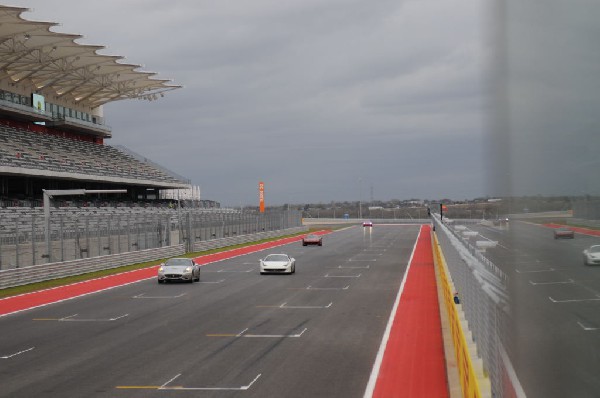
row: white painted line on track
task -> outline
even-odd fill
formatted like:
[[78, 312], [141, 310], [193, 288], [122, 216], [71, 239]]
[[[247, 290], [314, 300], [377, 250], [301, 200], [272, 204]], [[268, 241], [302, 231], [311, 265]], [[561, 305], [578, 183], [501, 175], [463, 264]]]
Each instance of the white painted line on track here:
[[163, 389], [164, 388], [169, 384], [182, 375], [180, 374], [178, 374], [171, 379], [162, 385], [161, 386], [159, 389]]
[[[255, 382], [262, 376], [259, 373], [249, 384], [245, 386], [235, 387], [186, 387], [180, 386], [168, 387], [168, 383], [169, 384], [181, 375], [181, 373], [169, 381], [161, 386], [158, 390], [166, 390], [189, 391], [244, 391], [250, 389]], [[120, 388], [132, 388], [130, 387], [117, 387]]]
[[263, 334], [265, 335], [245, 334], [238, 337], [251, 338], [299, 338], [309, 329], [305, 328], [299, 334], [281, 335], [273, 335]]
[[0, 357], [0, 359], [9, 359], [11, 358], [32, 350], [36, 348], [34, 347], [30, 347], [30, 348], [14, 353], [9, 355], [3, 356]]
[[328, 278], [358, 278], [363, 274], [353, 275], [331, 275], [327, 274], [323, 277]]
[[351, 262], [375, 262], [378, 260], [374, 259], [370, 259], [366, 260], [368, 259], [363, 260], [359, 259], [357, 260], [349, 259], [346, 261]]
[[222, 283], [226, 280], [225, 279], [221, 279], [217, 281], [201, 281], [198, 283], [209, 284], [217, 284]]
[[535, 273], [548, 272], [552, 272], [557, 270], [553, 268], [548, 268], [550, 269], [536, 270], [526, 270], [528, 271], [522, 270], [518, 270], [517, 268], [516, 272], [521, 274], [530, 273]]
[[340, 265], [337, 267], [334, 268], [337, 269], [369, 269], [370, 267], [370, 265], [362, 266], [344, 266]]
[[578, 325], [585, 331], [592, 331], [599, 330], [600, 328], [594, 327], [588, 327], [583, 324], [582, 323], [578, 321]]
[[47, 321], [70, 322], [110, 322], [118, 320], [129, 316], [129, 314], [124, 314], [113, 318], [103, 319], [79, 319], [75, 318], [79, 314], [74, 314], [69, 316], [57, 319], [55, 318], [36, 318], [32, 320], [37, 321]]
[[549, 296], [549, 300], [554, 303], [562, 303], [581, 302], [596, 301], [600, 301], [600, 298], [580, 299], [575, 299], [559, 300], [553, 299], [553, 298]]
[[309, 329], [307, 328], [303, 329], [300, 333], [294, 334], [249, 334], [245, 333], [250, 329], [246, 328], [240, 332], [236, 334], [227, 333], [207, 334], [206, 337], [223, 337], [246, 338], [299, 338]]
[[280, 305], [276, 306], [258, 306], [258, 308], [270, 308], [291, 309], [326, 309], [331, 308], [333, 302], [330, 302], [328, 305], [324, 306], [291, 306], [287, 305], [287, 302], [285, 302]]
[[184, 296], [188, 294], [187, 293], [183, 293], [176, 296], [146, 296], [145, 293], [144, 293], [137, 295], [132, 297], [132, 298], [137, 299], [168, 299], [179, 298]]
[[313, 287], [309, 285], [309, 286], [306, 287], [306, 290], [348, 290], [350, 286], [351, 285], [348, 285], [342, 288], [332, 288], [322, 287], [324, 288]]
[[564, 284], [570, 284], [574, 283], [574, 280], [570, 279], [566, 280], [568, 281], [564, 281], [546, 282], [534, 282], [530, 280], [529, 282], [530, 284], [535, 286], [538, 285], [545, 285]]

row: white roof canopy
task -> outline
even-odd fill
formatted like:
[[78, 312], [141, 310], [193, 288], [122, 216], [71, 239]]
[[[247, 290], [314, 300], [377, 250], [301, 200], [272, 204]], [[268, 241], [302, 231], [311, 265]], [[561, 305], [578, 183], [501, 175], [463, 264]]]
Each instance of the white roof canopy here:
[[100, 46], [79, 44], [74, 41], [83, 36], [51, 32], [50, 28], [59, 25], [56, 23], [29, 21], [22, 18], [21, 14], [29, 9], [0, 5], [0, 80], [10, 78], [12, 82], [27, 81], [32, 82], [34, 90], [52, 91], [58, 98], [63, 96], [87, 106], [96, 107], [112, 101], [135, 98], [155, 98], [162, 93], [182, 87], [170, 84], [170, 80], [154, 79], [155, 73], [138, 71], [141, 66], [116, 62], [124, 58], [119, 56], [100, 55], [96, 52], [106, 47]]

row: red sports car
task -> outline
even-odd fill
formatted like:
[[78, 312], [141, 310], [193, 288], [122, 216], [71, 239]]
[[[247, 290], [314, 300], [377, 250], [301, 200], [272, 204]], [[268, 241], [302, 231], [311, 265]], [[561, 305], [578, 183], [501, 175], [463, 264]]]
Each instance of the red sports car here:
[[309, 234], [304, 237], [302, 241], [303, 246], [311, 245], [315, 245], [322, 246], [322, 236], [315, 235], [313, 234]]
[[569, 239], [573, 239], [574, 237], [574, 231], [571, 230], [565, 227], [561, 227], [554, 230], [554, 239], [565, 238]]
[[373, 222], [371, 221], [364, 221], [362, 224], [363, 227], [371, 227], [373, 226]]

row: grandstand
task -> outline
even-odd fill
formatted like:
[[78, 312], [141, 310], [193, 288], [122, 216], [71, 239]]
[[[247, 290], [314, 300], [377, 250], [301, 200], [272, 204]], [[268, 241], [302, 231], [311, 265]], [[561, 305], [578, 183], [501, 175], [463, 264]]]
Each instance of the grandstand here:
[[129, 201], [158, 199], [162, 189], [191, 189], [189, 181], [132, 152], [105, 144], [105, 140], [112, 137], [112, 130], [105, 122], [103, 107], [108, 102], [129, 99], [155, 100], [180, 87], [164, 80], [154, 78], [154, 73], [138, 71], [139, 66], [117, 62], [123, 57], [97, 54], [102, 46], [83, 45], [76, 42], [82, 36], [52, 32], [56, 23], [25, 20], [21, 14], [29, 9], [6, 6], [0, 6], [0, 199], [2, 204], [40, 203], [44, 189], [87, 189], [92, 190], [127, 189], [126, 194], [97, 197], [106, 200]]

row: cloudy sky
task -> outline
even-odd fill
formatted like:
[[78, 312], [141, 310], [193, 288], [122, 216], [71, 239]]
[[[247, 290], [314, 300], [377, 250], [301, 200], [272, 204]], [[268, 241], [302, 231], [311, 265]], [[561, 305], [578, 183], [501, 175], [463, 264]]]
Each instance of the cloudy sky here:
[[7, 4], [33, 9], [23, 15], [26, 19], [59, 22], [56, 32], [83, 34], [80, 43], [106, 45], [103, 54], [118, 55], [184, 87], [155, 102], [132, 100], [116, 102], [105, 106], [105, 115], [114, 135], [108, 144], [121, 144], [186, 177], [201, 186], [203, 197], [229, 205], [256, 204], [258, 181], [265, 181], [267, 204], [322, 202], [337, 200], [377, 200], [419, 198], [471, 198], [487, 194], [485, 155], [486, 133], [484, 85], [486, 45], [481, 28], [485, 19], [480, 0], [390, 0], [251, 0], [107, 0], [99, 1], [63, 0], [23, 0]]

